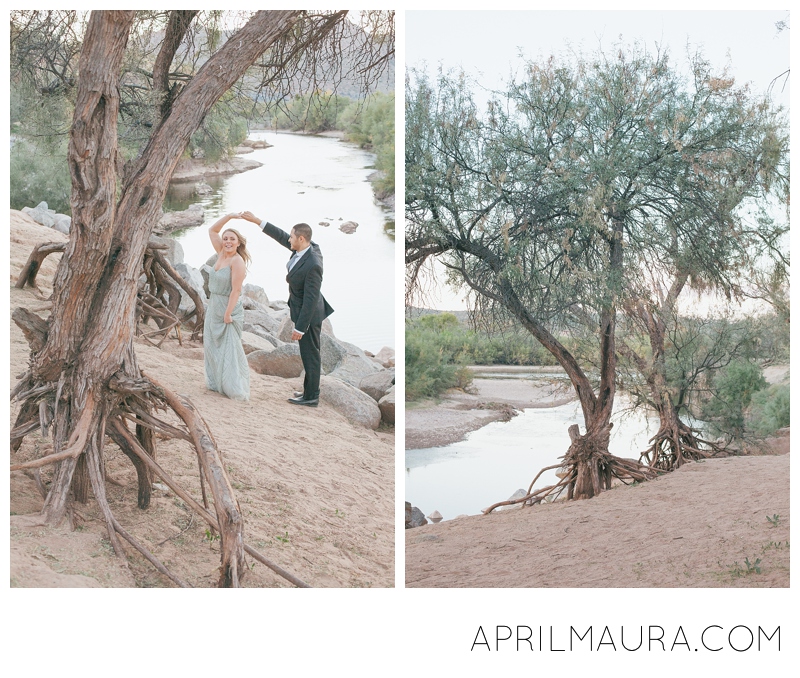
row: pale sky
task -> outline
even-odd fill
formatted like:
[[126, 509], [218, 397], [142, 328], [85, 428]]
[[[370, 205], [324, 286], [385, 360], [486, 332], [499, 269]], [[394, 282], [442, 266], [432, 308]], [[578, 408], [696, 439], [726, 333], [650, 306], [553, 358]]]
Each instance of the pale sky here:
[[[727, 67], [738, 83], [750, 82], [754, 94], [764, 94], [774, 79], [790, 67], [789, 54], [790, 30], [778, 31], [776, 23], [789, 18], [789, 11], [615, 11], [504, 11], [408, 11], [405, 16], [406, 36], [406, 68], [424, 68], [433, 76], [441, 65], [444, 70], [462, 69], [486, 89], [502, 88], [511, 74], [523, 64], [523, 59], [540, 59], [552, 55], [568, 58], [570, 51], [588, 54], [600, 49], [609, 50], [620, 41], [629, 44], [637, 41], [654, 50], [657, 45], [668, 48], [673, 64], [686, 64], [687, 44], [692, 54], [699, 49], [715, 68]], [[465, 308], [463, 295], [444, 288], [428, 303], [443, 310], [461, 310]], [[789, 109], [789, 82], [782, 78], [772, 88], [773, 101]], [[477, 94], [476, 101], [486, 100], [489, 96]]]

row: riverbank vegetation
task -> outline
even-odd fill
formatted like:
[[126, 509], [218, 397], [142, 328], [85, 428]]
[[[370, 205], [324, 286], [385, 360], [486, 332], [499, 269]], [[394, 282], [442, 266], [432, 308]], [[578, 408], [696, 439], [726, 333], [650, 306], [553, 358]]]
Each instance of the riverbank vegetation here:
[[[70, 176], [67, 160], [68, 133], [75, 105], [77, 64], [89, 14], [71, 11], [16, 11], [11, 14], [11, 63], [10, 94], [11, 145], [10, 158], [10, 207], [17, 210], [44, 201], [59, 213], [70, 214]], [[239, 83], [214, 104], [191, 137], [182, 157], [213, 163], [234, 153], [253, 127], [273, 127], [316, 133], [333, 130], [344, 132], [347, 139], [377, 154], [376, 167], [382, 174], [373, 184], [380, 199], [394, 194], [394, 94], [374, 91], [374, 82], [381, 74], [368, 69], [355, 79], [348, 74], [350, 98], [327, 93], [308, 78], [305, 85], [309, 93], [289, 96], [277, 93], [272, 82], [272, 96], [262, 91], [264, 80], [256, 66]], [[188, 23], [183, 45], [174, 45], [172, 72], [168, 73], [153, 45], [161, 41], [168, 12], [140, 12], [128, 41], [125, 61], [122, 66], [119, 115], [117, 119], [119, 152], [123, 162], [136, 158], [159, 123], [163, 107], [189, 83], [199, 65], [223, 42], [225, 29], [221, 12], [188, 13], [200, 17], [196, 24]], [[170, 78], [169, 91], [163, 101], [161, 91], [166, 78]], [[347, 36], [348, 44], [354, 45], [364, 37]], [[324, 80], [331, 91], [336, 88], [336, 80]], [[356, 86], [361, 78], [363, 87]]]
[[[789, 376], [778, 383], [768, 384], [763, 375], [764, 368], [774, 364], [788, 364], [789, 346], [788, 325], [773, 313], [752, 318], [716, 319], [681, 318], [677, 323], [681, 330], [670, 337], [665, 358], [667, 385], [679, 415], [686, 420], [703, 421], [712, 436], [729, 441], [751, 440], [768, 436], [789, 425]], [[493, 331], [472, 329], [451, 313], [429, 313], [405, 322], [406, 400], [411, 402], [440, 396], [449, 388], [469, 389], [473, 373], [466, 367], [475, 365], [558, 366], [552, 355], [535, 339], [515, 326]], [[637, 405], [655, 409], [650, 397], [649, 385], [641, 373], [622, 357], [618, 377], [620, 386]], [[558, 340], [590, 366], [598, 362], [596, 345], [585, 337], [561, 335]], [[640, 337], [639, 346], [648, 361], [653, 360], [645, 341]], [[627, 333], [626, 343], [636, 343], [634, 335]], [[759, 338], [769, 335], [766, 347]]]
[[406, 400], [413, 401], [423, 398], [436, 397], [449, 388], [467, 388], [471, 380], [471, 374], [466, 365], [557, 365], [550, 354], [528, 334], [521, 332], [516, 327], [508, 327], [505, 332], [489, 332], [474, 330], [461, 323], [453, 313], [426, 314], [413, 320], [406, 320], [405, 336]]
[[394, 92], [374, 92], [362, 101], [326, 92], [317, 91], [311, 94], [298, 95], [267, 114], [269, 126], [274, 128], [316, 134], [333, 131], [343, 132], [346, 139], [376, 154], [375, 168], [383, 174], [374, 184], [379, 198], [394, 194], [395, 188], [394, 154], [395, 150], [395, 101]]

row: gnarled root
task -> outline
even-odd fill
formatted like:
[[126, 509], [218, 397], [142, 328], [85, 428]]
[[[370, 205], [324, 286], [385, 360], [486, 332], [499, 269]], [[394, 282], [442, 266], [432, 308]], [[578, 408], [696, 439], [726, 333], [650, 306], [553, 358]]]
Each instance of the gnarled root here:
[[[174, 268], [161, 251], [165, 247], [151, 240], [147, 247], [143, 263], [144, 282], [139, 289], [137, 304], [137, 322], [145, 325], [150, 318], [155, 320], [157, 327], [155, 331], [141, 331], [147, 339], [155, 335], [161, 335], [162, 341], [173, 328], [177, 329], [179, 342], [181, 325], [194, 319], [192, 326], [192, 338], [197, 339], [202, 333], [204, 321], [204, 307], [201, 297]], [[35, 247], [17, 279], [15, 286], [22, 289], [26, 286], [36, 287], [36, 277], [45, 258], [54, 253], [64, 253], [67, 243], [44, 243]], [[34, 353], [42, 347], [46, 338], [46, 321], [23, 309], [16, 309], [13, 318], [23, 329]], [[181, 296], [180, 290], [184, 291], [194, 303], [194, 309], [184, 315], [178, 312]]]
[[671, 471], [690, 461], [695, 461], [711, 457], [722, 451], [719, 446], [700, 437], [699, 432], [681, 421], [677, 420], [673, 422], [662, 422], [658, 431], [648, 442], [650, 446], [640, 456], [639, 462], [662, 471]]
[[[557, 499], [566, 490], [568, 499], [581, 499], [590, 498], [611, 487], [615, 479], [625, 484], [632, 482], [642, 482], [657, 476], [660, 471], [632, 460], [617, 457], [608, 452], [611, 424], [609, 424], [597, 431], [590, 431], [581, 437], [578, 425], [570, 425], [569, 432], [572, 442], [561, 463], [543, 468], [532, 481], [525, 496], [515, 499], [496, 503], [484, 510], [484, 514], [490, 513], [498, 507], [519, 504], [530, 506]], [[559, 482], [536, 490], [532, 488], [543, 473], [557, 468], [564, 469], [559, 475]]]
[[[143, 509], [148, 505], [153, 478], [158, 477], [219, 534], [221, 539], [221, 560], [219, 586], [238, 587], [247, 571], [245, 552], [296, 586], [309, 587], [306, 583], [281, 568], [244, 543], [242, 516], [214, 438], [200, 414], [188, 399], [143, 376], [136, 378], [118, 372], [105, 387], [86, 392], [77, 417], [69, 417], [70, 413], [78, 410], [67, 379], [36, 386], [27, 374], [25, 386], [15, 394], [24, 398], [12, 436], [17, 447], [27, 433], [53, 425], [54, 451], [40, 458], [12, 464], [11, 469], [37, 473], [44, 466], [55, 465], [55, 472], [40, 516], [43, 524], [58, 525], [70, 511], [70, 492], [74, 501], [88, 498], [89, 484], [103, 516], [114, 552], [125, 561], [121, 540], [128, 542], [163, 574], [179, 586], [187, 586], [186, 582], [171, 572], [149, 551], [123, 528], [114, 516], [106, 498], [103, 458], [103, 441], [107, 434], [133, 462], [139, 483], [138, 506]], [[191, 497], [156, 462], [153, 432], [191, 442], [198, 457], [203, 495], [202, 504]], [[155, 409], [173, 411], [183, 426], [169, 423], [154, 414]], [[82, 497], [76, 495], [76, 486], [81, 486], [81, 467], [86, 475]], [[210, 512], [205, 490], [209, 486], [214, 512]], [[135, 433], [128, 427], [129, 420], [137, 424]], [[69, 425], [73, 418], [78, 418], [71, 431]], [[37, 485], [44, 494], [44, 485], [38, 481]]]

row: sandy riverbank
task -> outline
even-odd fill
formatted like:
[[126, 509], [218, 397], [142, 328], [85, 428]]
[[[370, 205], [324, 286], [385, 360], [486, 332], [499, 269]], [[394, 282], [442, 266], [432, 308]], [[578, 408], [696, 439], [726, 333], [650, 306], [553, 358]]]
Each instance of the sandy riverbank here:
[[[406, 587], [789, 587], [789, 429], [784, 429], [751, 456], [734, 456], [690, 464], [657, 480], [634, 486], [619, 486], [590, 500], [548, 504], [525, 509], [517, 507], [488, 515], [468, 516], [406, 530]], [[468, 432], [508, 415], [508, 408], [549, 407], [574, 399], [564, 380], [528, 379], [474, 379], [474, 394], [451, 390], [441, 401], [416, 404], [406, 409], [406, 449], [446, 445], [464, 438]], [[783, 365], [768, 374], [771, 383], [783, 379], [789, 368]]]
[[[251, 400], [243, 404], [205, 390], [201, 345], [185, 341], [182, 348], [173, 338], [160, 349], [137, 341], [136, 350], [141, 369], [192, 400], [210, 427], [221, 450], [245, 520], [245, 540], [271, 560], [314, 587], [389, 587], [394, 585], [394, 437], [391, 431], [374, 431], [352, 425], [342, 415], [325, 406], [314, 409], [292, 407], [285, 399], [302, 382], [251, 373]], [[103, 520], [93, 499], [76, 509], [76, 529], [31, 527], [24, 515], [39, 512], [43, 501], [31, 476], [16, 471], [10, 475], [11, 533], [11, 585], [22, 587], [164, 587], [173, 585], [131, 550], [124, 566], [109, 549]], [[124, 528], [141, 541], [173, 571], [197, 588], [215, 585], [219, 563], [219, 542], [209, 538], [205, 527], [169, 490], [156, 487], [150, 508], [143, 512], [136, 507], [136, 473], [126, 457], [109, 442], [105, 451], [110, 508]], [[35, 243], [65, 240], [65, 236], [32, 222], [22, 213], [11, 211], [11, 309], [22, 306], [45, 315], [57, 256], [46, 259], [40, 274], [41, 292], [12, 288], [18, 273]], [[196, 497], [201, 496], [194, 449], [181, 440], [158, 441], [159, 462]], [[28, 344], [15, 324], [10, 321], [10, 386], [27, 367]], [[256, 562], [243, 583], [248, 587], [282, 587], [290, 584]], [[52, 440], [30, 434], [12, 459], [28, 460], [52, 450]], [[16, 406], [11, 406], [11, 423], [16, 417]]]
[[513, 509], [486, 515], [464, 517], [406, 530], [406, 587], [789, 587], [789, 440], [788, 435], [770, 442], [777, 455], [722, 458], [689, 464], [662, 478], [635, 486], [619, 486], [592, 499]]
[[[503, 379], [475, 377], [468, 392], [452, 389], [446, 392], [441, 399], [407, 404], [405, 422], [405, 448], [410, 450], [442, 446], [463, 440], [469, 432], [476, 430], [494, 421], [507, 420], [514, 415], [514, 410], [543, 407], [554, 407], [574, 400], [574, 392], [564, 380], [553, 376], [532, 374], [529, 378], [517, 378]], [[488, 368], [480, 368], [482, 373], [492, 370]], [[547, 372], [552, 373], [556, 368], [548, 368]]]

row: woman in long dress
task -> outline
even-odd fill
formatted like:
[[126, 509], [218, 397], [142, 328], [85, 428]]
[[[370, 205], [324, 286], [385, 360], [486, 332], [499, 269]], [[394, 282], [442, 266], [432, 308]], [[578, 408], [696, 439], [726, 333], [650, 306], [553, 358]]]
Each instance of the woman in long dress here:
[[249, 367], [242, 345], [242, 337], [244, 313], [240, 297], [247, 266], [251, 258], [246, 248], [246, 240], [235, 229], [227, 229], [220, 235], [223, 226], [232, 218], [238, 218], [238, 213], [222, 216], [209, 230], [209, 237], [218, 257], [209, 275], [210, 300], [205, 316], [204, 335], [205, 374], [207, 387], [234, 399], [249, 400]]

